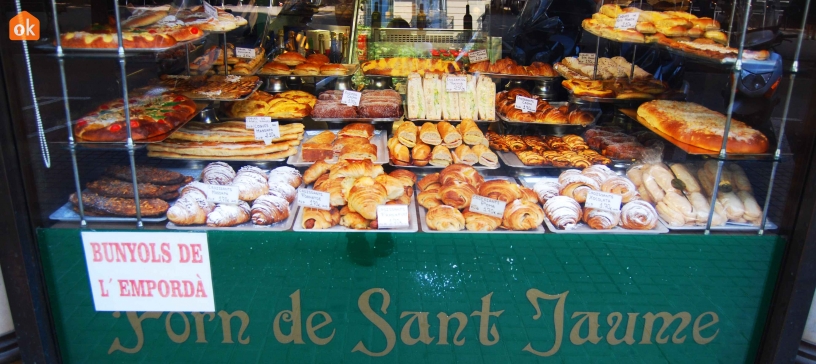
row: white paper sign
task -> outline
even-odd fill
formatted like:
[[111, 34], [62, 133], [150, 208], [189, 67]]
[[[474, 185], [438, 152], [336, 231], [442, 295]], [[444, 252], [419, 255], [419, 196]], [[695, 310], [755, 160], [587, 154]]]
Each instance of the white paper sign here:
[[535, 112], [537, 107], [537, 100], [535, 99], [522, 96], [516, 96], [515, 108], [521, 110], [525, 112]]
[[361, 96], [360, 92], [348, 90], [344, 90], [342, 96], [341, 103], [350, 106], [359, 106]]
[[499, 218], [503, 217], [505, 208], [506, 206], [506, 202], [477, 195], [473, 195], [469, 209], [474, 212]]
[[297, 201], [300, 206], [310, 207], [319, 209], [324, 210], [331, 210], [330, 201], [330, 194], [326, 192], [319, 191], [308, 189], [298, 188]]
[[466, 89], [467, 79], [466, 77], [458, 76], [450, 76], [446, 78], [446, 92], [465, 92]]
[[263, 116], [250, 116], [245, 118], [246, 129], [255, 129], [258, 125], [271, 122], [271, 117]]
[[408, 205], [379, 205], [377, 208], [377, 217], [378, 229], [395, 228], [405, 228], [409, 226]]
[[218, 18], [218, 13], [216, 9], [206, 1], [203, 1], [204, 10], [206, 14], [210, 17], [214, 18]]
[[207, 237], [207, 233], [171, 232], [81, 232], [86, 264], [96, 311], [214, 312], [214, 299]]
[[254, 134], [256, 140], [263, 140], [268, 146], [272, 140], [280, 138], [280, 134], [279, 123], [277, 122], [261, 123], [257, 124], [254, 128]]
[[622, 197], [621, 195], [592, 190], [588, 192], [585, 204], [585, 208], [591, 208], [612, 211], [620, 211], [621, 207]]
[[624, 29], [622, 30], [628, 29], [635, 28], [639, 17], [639, 12], [634, 12], [630, 13], [625, 13], [617, 16], [614, 29]]
[[239, 193], [239, 189], [237, 186], [221, 185], [206, 185], [209, 190], [207, 194], [208, 201], [219, 204], [240, 204]]
[[236, 57], [241, 58], [254, 59], [256, 56], [256, 52], [254, 48], [248, 48], [236, 47], [235, 50]]
[[471, 63], [475, 63], [488, 60], [488, 57], [487, 50], [476, 50], [478, 51], [473, 51], [468, 53], [469, 62]]
[[594, 64], [596, 60], [596, 54], [594, 53], [579, 53], [578, 59], [579, 63], [584, 64]]

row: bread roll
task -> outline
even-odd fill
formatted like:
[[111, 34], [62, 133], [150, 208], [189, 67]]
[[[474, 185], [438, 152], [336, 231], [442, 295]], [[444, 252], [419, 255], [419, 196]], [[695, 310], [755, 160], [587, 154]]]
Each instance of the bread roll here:
[[462, 144], [456, 148], [452, 154], [453, 159], [454, 163], [461, 163], [469, 165], [475, 165], [478, 161], [478, 156], [473, 152], [469, 146]]
[[455, 148], [462, 144], [462, 136], [454, 126], [447, 122], [443, 121], [437, 123], [437, 128], [440, 135], [442, 139], [442, 144], [449, 148]]
[[486, 167], [498, 167], [499, 163], [498, 156], [486, 146], [481, 144], [477, 144], [479, 145], [475, 145], [471, 148], [478, 158], [478, 163]]
[[430, 122], [425, 122], [422, 126], [420, 130], [420, 140], [425, 143], [429, 145], [434, 145], [434, 146], [442, 144], [443, 141], [438, 129], [437, 125]]
[[418, 130], [417, 126], [412, 122], [403, 122], [399, 127], [396, 134], [399, 142], [406, 146], [410, 148], [414, 147], [416, 143]]
[[431, 156], [431, 147], [419, 140], [411, 151], [412, 164], [416, 166], [426, 166], [430, 162]]

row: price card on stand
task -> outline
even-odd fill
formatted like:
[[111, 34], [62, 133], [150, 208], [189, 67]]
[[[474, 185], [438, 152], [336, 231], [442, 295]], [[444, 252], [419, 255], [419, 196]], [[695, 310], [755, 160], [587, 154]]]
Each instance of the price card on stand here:
[[585, 207], [610, 211], [620, 211], [621, 208], [622, 196], [620, 195], [593, 190], [588, 192]]
[[446, 78], [446, 92], [465, 92], [466, 90], [467, 78], [462, 76], [450, 76]]
[[579, 63], [584, 64], [594, 64], [596, 60], [596, 54], [594, 53], [579, 53], [578, 59]]
[[515, 108], [521, 110], [525, 112], [535, 112], [537, 107], [537, 100], [535, 99], [522, 96], [516, 96]]
[[258, 126], [266, 123], [270, 123], [271, 121], [271, 117], [263, 116], [250, 116], [245, 118], [246, 129], [254, 129]]
[[361, 93], [356, 91], [344, 90], [342, 96], [341, 103], [350, 106], [359, 106], [360, 101], [361, 97]]
[[617, 16], [615, 24], [614, 29], [618, 30], [622, 30], [631, 29], [636, 27], [639, 16], [639, 12], [634, 12], [632, 13], [625, 13]]
[[475, 63], [484, 61], [488, 60], [488, 57], [487, 50], [476, 50], [478, 51], [474, 51], [468, 52], [469, 63]]
[[272, 140], [280, 138], [280, 131], [278, 122], [271, 122], [267, 123], [263, 123], [258, 125], [254, 128], [255, 139], [264, 141], [266, 145], [270, 144]]
[[477, 195], [473, 195], [471, 200], [470, 211], [482, 214], [499, 218], [503, 217], [505, 208], [506, 206], [506, 202]]
[[207, 15], [212, 18], [218, 18], [218, 13], [216, 9], [206, 1], [203, 1], [204, 10]]
[[191, 186], [204, 192], [207, 196], [207, 200], [212, 203], [223, 204], [240, 204], [239, 193], [239, 189], [235, 186], [213, 185], [197, 182], [192, 182]]
[[377, 217], [378, 229], [395, 228], [406, 228], [410, 225], [408, 213], [408, 205], [379, 205], [377, 208]]
[[256, 50], [253, 48], [248, 48], [236, 47], [235, 50], [236, 57], [240, 58], [253, 59], [256, 57]]
[[297, 201], [300, 206], [309, 207], [315, 208], [323, 210], [331, 210], [330, 201], [330, 194], [326, 192], [319, 191], [299, 188], [297, 191]]
[[214, 312], [214, 296], [208, 246], [207, 234], [199, 232], [98, 232], [82, 231], [81, 237], [95, 311], [137, 311]]

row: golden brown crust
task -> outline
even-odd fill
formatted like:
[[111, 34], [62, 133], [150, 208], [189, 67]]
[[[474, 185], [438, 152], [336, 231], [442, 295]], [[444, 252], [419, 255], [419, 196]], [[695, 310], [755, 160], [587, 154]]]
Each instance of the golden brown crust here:
[[278, 56], [274, 60], [281, 63], [285, 64], [289, 66], [296, 66], [306, 62], [306, 58], [296, 52], [287, 52], [283, 54]]
[[319, 73], [322, 75], [344, 75], [349, 71], [341, 64], [322, 64], [319, 68]]

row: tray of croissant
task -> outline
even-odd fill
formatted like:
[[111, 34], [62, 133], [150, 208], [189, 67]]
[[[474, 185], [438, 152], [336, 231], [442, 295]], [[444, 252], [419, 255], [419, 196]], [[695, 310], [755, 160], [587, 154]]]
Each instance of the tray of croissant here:
[[556, 79], [560, 77], [550, 64], [539, 62], [534, 62], [529, 66], [518, 65], [515, 60], [508, 58], [503, 58], [492, 64], [487, 61], [473, 63], [469, 65], [468, 70], [471, 73], [477, 73], [495, 79], [530, 80], [535, 80]]
[[[593, 166], [580, 171], [576, 169], [564, 171], [557, 177], [542, 177], [518, 176], [523, 185], [532, 189], [543, 206], [545, 214], [545, 223], [550, 231], [557, 233], [572, 234], [596, 233], [601, 234], [661, 234], [670, 232], [659, 220], [657, 212], [651, 204], [638, 198], [638, 193], [633, 183], [624, 176], [619, 176], [604, 166]], [[589, 189], [593, 190], [622, 195], [622, 207], [618, 212], [584, 207]]]
[[[420, 206], [419, 210], [422, 232], [441, 233], [545, 233], [542, 223], [544, 214], [533, 191], [517, 184], [512, 177], [483, 176], [471, 166], [460, 164], [454, 164], [437, 173], [427, 174], [417, 184], [416, 199]], [[483, 201], [473, 202], [476, 195], [507, 203], [501, 217], [474, 212], [470, 208]]]
[[[229, 230], [274, 231], [288, 230], [292, 225], [297, 208], [296, 195], [296, 188], [302, 185], [302, 177], [298, 171], [290, 167], [280, 167], [267, 171], [254, 166], [244, 166], [236, 170], [226, 162], [215, 162], [207, 165], [201, 172], [198, 180], [181, 188], [180, 196], [167, 212], [167, 228], [177, 230]], [[222, 195], [226, 198], [233, 198], [235, 203], [215, 203]], [[231, 192], [234, 196], [228, 197]]]
[[[418, 232], [414, 186], [417, 176], [408, 170], [398, 169], [386, 174], [381, 166], [367, 160], [342, 160], [334, 164], [318, 161], [308, 168], [303, 174], [303, 180], [306, 185], [311, 185], [312, 190], [328, 194], [330, 210], [325, 210], [303, 206], [299, 210], [292, 230], [303, 232], [347, 232], [360, 231], [394, 233]], [[402, 228], [379, 229], [378, 207], [382, 205], [405, 205], [409, 226]]]

